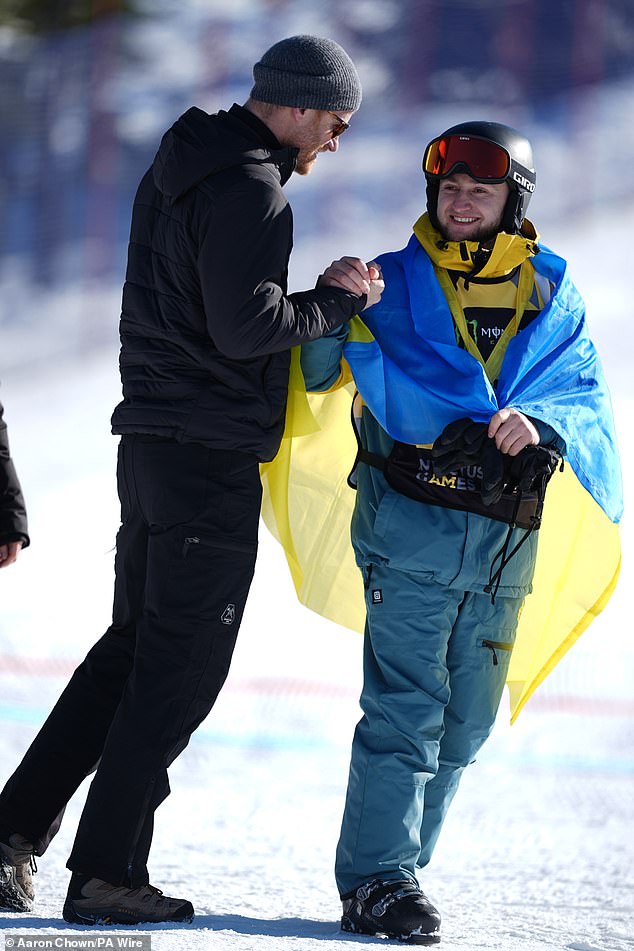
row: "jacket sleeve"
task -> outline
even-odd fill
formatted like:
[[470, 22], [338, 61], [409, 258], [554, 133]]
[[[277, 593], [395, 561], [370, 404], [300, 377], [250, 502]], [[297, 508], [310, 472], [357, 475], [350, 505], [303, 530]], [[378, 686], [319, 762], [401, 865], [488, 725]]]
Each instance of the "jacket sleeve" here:
[[554, 428], [542, 421], [533, 417], [528, 417], [535, 426], [538, 431], [539, 437], [539, 444], [548, 448], [555, 449], [561, 456], [565, 456], [566, 452], [566, 443], [559, 435]]
[[343, 348], [348, 336], [348, 325], [346, 324], [334, 329], [318, 339], [302, 345], [301, 350], [301, 367], [307, 392], [323, 392], [335, 387], [341, 377], [342, 369], [342, 356]]
[[29, 543], [26, 513], [24, 501], [18, 478], [10, 455], [7, 428], [3, 418], [3, 407], [0, 403], [0, 544], [4, 544], [14, 541], [22, 541], [25, 548]]
[[292, 223], [291, 210], [282, 194], [261, 181], [243, 180], [239, 185], [220, 193], [201, 240], [198, 261], [208, 331], [217, 349], [230, 358], [245, 359], [271, 354], [319, 337], [350, 318], [364, 306], [366, 300], [337, 288], [327, 287], [286, 295], [287, 268], [292, 244]]

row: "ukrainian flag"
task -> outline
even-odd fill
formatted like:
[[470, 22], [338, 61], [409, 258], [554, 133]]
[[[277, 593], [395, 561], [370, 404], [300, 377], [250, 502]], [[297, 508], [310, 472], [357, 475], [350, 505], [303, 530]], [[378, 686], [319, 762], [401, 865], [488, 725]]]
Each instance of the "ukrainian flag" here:
[[429, 259], [414, 237], [404, 250], [379, 258], [387, 286], [405, 280], [411, 300], [411, 317], [396, 328], [392, 320], [387, 333], [379, 306], [365, 311], [363, 323], [356, 317], [343, 353], [355, 379], [329, 394], [306, 394], [297, 349], [292, 356], [286, 428], [280, 451], [274, 461], [262, 466], [264, 522], [283, 545], [299, 599], [306, 606], [342, 625], [362, 631], [365, 617], [362, 583], [350, 543], [349, 526], [356, 496], [346, 483], [357, 450], [349, 416], [356, 385], [375, 418], [392, 437], [408, 443], [430, 443], [449, 421], [467, 415], [486, 422], [499, 407], [510, 405], [551, 425], [567, 442], [567, 460], [563, 471], [554, 474], [547, 491], [532, 593], [525, 601], [508, 676], [512, 722], [530, 696], [606, 604], [616, 586], [620, 565], [619, 523], [622, 512], [622, 485], [610, 399], [600, 363], [587, 331], [583, 301], [570, 280], [565, 262], [545, 248], [533, 259], [533, 267], [556, 286], [549, 303], [522, 333], [509, 342], [495, 391], [478, 360], [456, 346], [451, 315]]

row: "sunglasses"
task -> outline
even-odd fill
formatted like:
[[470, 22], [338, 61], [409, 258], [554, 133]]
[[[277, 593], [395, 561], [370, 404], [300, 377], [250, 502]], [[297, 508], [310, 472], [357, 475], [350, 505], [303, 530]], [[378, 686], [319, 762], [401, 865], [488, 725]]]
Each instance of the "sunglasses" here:
[[328, 110], [328, 114], [337, 120], [337, 124], [330, 130], [333, 139], [339, 136], [343, 133], [349, 128], [349, 124], [338, 115], [335, 113]]
[[437, 138], [428, 145], [423, 158], [423, 170], [428, 175], [440, 178], [446, 177], [458, 166], [464, 166], [472, 177], [478, 181], [496, 183], [503, 182], [509, 175], [511, 164], [510, 154], [502, 147], [487, 140], [465, 135], [451, 135]]

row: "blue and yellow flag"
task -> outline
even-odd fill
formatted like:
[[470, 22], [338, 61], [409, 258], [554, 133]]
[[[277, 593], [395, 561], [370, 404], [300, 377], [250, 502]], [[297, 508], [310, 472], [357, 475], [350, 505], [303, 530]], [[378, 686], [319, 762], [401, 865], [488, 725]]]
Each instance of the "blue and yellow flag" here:
[[[267, 525], [284, 546], [298, 597], [306, 606], [347, 627], [362, 630], [365, 616], [362, 584], [351, 547], [349, 527], [356, 494], [346, 483], [356, 452], [356, 441], [349, 418], [355, 385], [378, 422], [394, 439], [413, 444], [430, 444], [448, 422], [464, 416], [486, 422], [501, 406], [512, 406], [551, 425], [567, 442], [567, 465], [549, 483], [540, 536], [533, 588], [522, 613], [508, 677], [512, 721], [536, 688], [605, 605], [616, 585], [620, 564], [619, 522], [622, 512], [622, 486], [610, 399], [600, 363], [587, 331], [583, 301], [570, 280], [565, 261], [544, 248], [531, 260], [536, 271], [555, 285], [550, 301], [528, 327], [509, 342], [495, 391], [479, 361], [456, 345], [452, 317], [430, 260], [414, 236], [404, 250], [379, 257], [387, 288], [380, 305], [364, 312], [362, 325], [356, 318], [343, 353], [355, 379], [329, 394], [306, 394], [297, 351], [293, 353], [286, 431], [278, 457], [262, 467], [264, 491], [263, 516]], [[404, 287], [410, 307], [391, 306], [389, 301], [402, 300]]]

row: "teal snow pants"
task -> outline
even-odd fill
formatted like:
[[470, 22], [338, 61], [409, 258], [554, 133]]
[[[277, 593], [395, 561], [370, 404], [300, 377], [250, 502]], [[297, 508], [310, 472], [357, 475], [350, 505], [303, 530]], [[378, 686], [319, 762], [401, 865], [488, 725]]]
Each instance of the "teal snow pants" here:
[[464, 768], [470, 763], [491, 732], [503, 690], [523, 597], [498, 597], [492, 606], [490, 595], [457, 589], [436, 583], [423, 574], [405, 572], [381, 565], [368, 564], [363, 568], [367, 611], [364, 647], [364, 683], [360, 702], [363, 714], [354, 734], [348, 788], [336, 861], [336, 880], [342, 896], [373, 879], [394, 880], [416, 878], [416, 869], [427, 865]]

